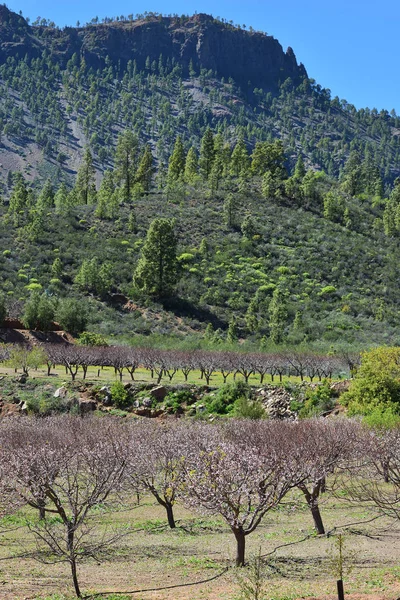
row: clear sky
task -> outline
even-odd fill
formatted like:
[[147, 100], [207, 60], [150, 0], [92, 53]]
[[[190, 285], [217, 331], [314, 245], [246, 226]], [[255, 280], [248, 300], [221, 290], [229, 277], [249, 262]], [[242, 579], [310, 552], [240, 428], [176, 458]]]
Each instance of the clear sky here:
[[330, 88], [333, 96], [346, 99], [358, 108], [366, 107], [390, 110], [394, 107], [400, 115], [399, 39], [400, 25], [400, 2], [393, 0], [338, 0], [331, 2], [312, 0], [168, 0], [136, 1], [120, 0], [109, 1], [103, 0], [9, 0], [5, 2], [11, 10], [20, 11], [32, 20], [39, 16], [55, 21], [58, 26], [75, 25], [78, 20], [82, 23], [89, 21], [96, 16], [100, 17], [133, 14], [151, 11], [163, 13], [192, 14], [196, 12], [203, 12], [265, 31], [277, 38], [285, 49], [290, 45], [293, 49], [299, 62], [303, 62], [310, 76], [324, 87]]

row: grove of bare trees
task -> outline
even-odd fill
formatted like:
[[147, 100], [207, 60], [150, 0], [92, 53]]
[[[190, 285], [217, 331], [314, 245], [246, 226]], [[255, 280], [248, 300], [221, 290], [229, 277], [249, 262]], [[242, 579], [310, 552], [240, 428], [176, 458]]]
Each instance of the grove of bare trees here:
[[313, 419], [294, 422], [232, 420], [208, 423], [183, 420], [162, 422], [128, 421], [115, 418], [77, 417], [66, 415], [58, 417], [5, 419], [0, 423], [0, 504], [4, 515], [25, 506], [31, 508], [32, 516], [27, 522], [36, 544], [35, 558], [68, 563], [76, 597], [83, 597], [78, 575], [84, 559], [105, 551], [122, 534], [115, 529], [96, 532], [97, 507], [113, 509], [122, 504], [128, 506], [145, 495], [152, 495], [165, 509], [170, 528], [177, 526], [174, 510], [176, 503], [200, 512], [219, 516], [235, 538], [236, 566], [244, 566], [246, 539], [275, 508], [299, 489], [311, 511], [316, 531], [321, 535], [324, 530], [319, 505], [320, 494], [346, 489], [346, 501], [367, 501], [379, 510], [398, 520], [400, 512], [400, 429], [371, 430], [350, 419]]
[[[208, 386], [214, 374], [221, 373], [225, 382], [230, 375], [235, 377], [240, 374], [247, 383], [251, 376], [257, 376], [261, 385], [265, 382], [265, 378], [268, 374], [272, 382], [277, 379], [281, 382], [284, 376], [297, 376], [303, 381], [307, 376], [311, 382], [317, 379], [331, 378], [333, 374], [349, 373], [359, 361], [359, 355], [355, 354], [320, 355], [308, 352], [283, 351], [274, 353], [254, 353], [195, 350], [191, 351], [173, 350], [161, 350], [150, 348], [140, 348], [125, 346], [85, 346], [66, 344], [42, 344], [40, 354], [42, 363], [47, 365], [48, 375], [56, 365], [63, 366], [74, 381], [79, 372], [85, 380], [89, 367], [112, 367], [121, 380], [125, 370], [133, 381], [138, 366], [150, 371], [152, 378], [156, 376], [159, 383], [164, 376], [170, 381], [180, 370], [186, 382], [191, 371], [200, 371], [201, 377]], [[9, 361], [12, 356], [16, 355], [16, 346], [8, 345], [1, 347], [0, 362]], [[20, 368], [27, 370], [26, 361], [21, 359]], [[26, 349], [19, 354], [26, 355]], [[15, 359], [12, 365], [18, 365]]]

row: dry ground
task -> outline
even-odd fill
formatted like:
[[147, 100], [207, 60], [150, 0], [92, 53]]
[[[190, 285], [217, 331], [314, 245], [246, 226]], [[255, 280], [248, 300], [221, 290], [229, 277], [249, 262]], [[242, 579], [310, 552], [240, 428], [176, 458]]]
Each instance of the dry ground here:
[[[152, 498], [146, 498], [140, 506], [126, 510], [102, 512], [100, 529], [111, 526], [133, 526], [136, 530], [122, 538], [101, 560], [84, 560], [79, 570], [82, 587], [86, 592], [136, 592], [130, 597], [145, 600], [235, 600], [239, 593], [235, 570], [232, 566], [235, 548], [233, 536], [220, 519], [193, 514], [180, 506], [175, 509], [179, 527], [173, 532], [166, 527], [163, 509], [153, 503]], [[371, 509], [351, 506], [337, 500], [330, 500], [321, 507], [326, 527], [331, 533], [328, 537], [314, 537], [310, 515], [298, 497], [289, 499], [286, 504], [266, 517], [260, 528], [248, 538], [248, 556], [255, 555], [260, 548], [266, 564], [266, 599], [271, 600], [291, 600], [303, 598], [324, 599], [335, 599], [335, 577], [329, 565], [333, 544], [333, 534], [341, 529], [345, 530], [346, 563], [354, 568], [345, 578], [346, 599], [395, 600], [400, 596], [400, 525], [384, 517], [371, 521], [375, 514]], [[24, 526], [0, 536], [0, 600], [34, 599], [57, 593], [70, 597], [71, 589], [68, 566], [62, 563], [46, 565], [29, 558], [9, 558], [33, 550], [32, 539]], [[14, 519], [10, 527], [23, 525], [23, 521]]]

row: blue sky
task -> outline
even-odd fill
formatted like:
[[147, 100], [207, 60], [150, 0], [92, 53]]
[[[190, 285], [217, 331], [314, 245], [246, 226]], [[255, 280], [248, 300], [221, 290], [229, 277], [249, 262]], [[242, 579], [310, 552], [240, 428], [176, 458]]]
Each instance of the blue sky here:
[[204, 12], [265, 31], [277, 38], [285, 49], [291, 45], [299, 62], [303, 62], [310, 76], [323, 86], [331, 89], [333, 96], [346, 99], [358, 108], [362, 107], [394, 109], [400, 114], [399, 40], [400, 22], [400, 3], [393, 0], [353, 0], [329, 2], [310, 0], [289, 0], [278, 2], [274, 0], [224, 0], [220, 1], [202, 0], [155, 0], [151, 2], [118, 0], [111, 2], [104, 0], [71, 0], [64, 2], [45, 0], [7, 0], [7, 5], [11, 10], [20, 11], [33, 20], [39, 15], [53, 20], [59, 25], [75, 25], [76, 21], [85, 22], [96, 16], [100, 17], [141, 13], [147, 10], [163, 13], [191, 14], [195, 12]]

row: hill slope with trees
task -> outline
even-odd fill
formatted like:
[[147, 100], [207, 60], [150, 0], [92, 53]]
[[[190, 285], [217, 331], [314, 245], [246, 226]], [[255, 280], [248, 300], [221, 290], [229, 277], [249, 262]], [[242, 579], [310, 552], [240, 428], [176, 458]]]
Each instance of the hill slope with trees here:
[[[367, 346], [374, 342], [397, 344], [400, 336], [397, 290], [398, 236], [400, 229], [400, 197], [398, 147], [399, 120], [393, 111], [357, 110], [311, 81], [289, 48], [286, 54], [272, 37], [204, 15], [164, 17], [152, 14], [95, 20], [83, 27], [59, 29], [44, 18], [31, 25], [2, 5], [0, 12], [2, 39], [0, 51], [1, 183], [2, 187], [0, 261], [4, 302], [10, 317], [24, 318], [28, 326], [43, 327], [55, 318], [75, 335], [84, 328], [130, 341], [137, 335], [168, 334], [193, 339], [193, 344], [234, 344], [239, 338], [259, 347], [282, 345]], [[261, 52], [263, 63], [243, 77], [243, 64], [253, 64], [254, 53]], [[240, 60], [233, 60], [231, 44], [240, 44]], [[148, 39], [156, 40], [150, 52]]]

